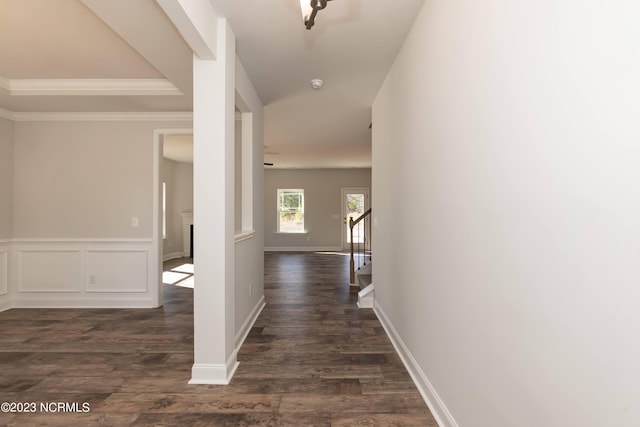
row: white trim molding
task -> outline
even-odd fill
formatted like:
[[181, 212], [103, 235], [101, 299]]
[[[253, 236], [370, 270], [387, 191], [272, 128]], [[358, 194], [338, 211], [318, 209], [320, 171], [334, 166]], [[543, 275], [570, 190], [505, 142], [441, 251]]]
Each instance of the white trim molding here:
[[185, 257], [185, 254], [182, 252], [176, 252], [168, 254], [163, 254], [163, 262], [166, 261]]
[[262, 311], [266, 305], [264, 294], [258, 302], [241, 327], [236, 334], [236, 352], [238, 352], [249, 334], [253, 326], [257, 320]]
[[14, 79], [8, 81], [8, 91], [11, 96], [97, 96], [178, 96], [184, 94], [167, 79]]
[[239, 364], [237, 360], [237, 351], [235, 350], [224, 365], [220, 364], [200, 364], [194, 363], [192, 370], [192, 377], [188, 384], [222, 385], [228, 385], [230, 382]]
[[[16, 247], [16, 295], [25, 299], [27, 294], [44, 294], [57, 295], [71, 293], [78, 294], [82, 292], [83, 273], [82, 262], [82, 252], [79, 248], [63, 247], [28, 247]], [[61, 298], [66, 299], [66, 296]]]
[[0, 299], [0, 312], [6, 311], [11, 309], [12, 307], [10, 300], [2, 301], [4, 300]]
[[10, 247], [5, 247], [0, 241], [0, 297], [4, 297], [8, 298], [9, 290], [9, 271]]
[[54, 122], [58, 121], [81, 122], [94, 121], [98, 122], [121, 121], [133, 122], [150, 121], [158, 121], [193, 122], [193, 112], [59, 112], [15, 112], [11, 114], [11, 119], [17, 122], [24, 122], [45, 121]]
[[0, 239], [0, 312], [13, 308], [11, 280], [11, 262], [13, 257], [11, 240]]
[[53, 238], [16, 238], [9, 242], [15, 245], [47, 245], [70, 244], [97, 245], [143, 245], [152, 243], [152, 239], [144, 238], [67, 238], [63, 239]]
[[242, 231], [235, 235], [234, 238], [235, 243], [237, 243], [253, 238], [255, 234], [255, 230], [249, 230], [247, 231]]
[[152, 255], [153, 239], [15, 239], [9, 245], [10, 251], [8, 272], [9, 282], [8, 290], [14, 308], [153, 308], [159, 306], [159, 295], [161, 291], [155, 259]]
[[374, 311], [390, 339], [395, 349], [412, 379], [437, 422], [440, 427], [458, 427], [458, 425], [450, 412], [408, 349], [382, 309], [374, 299]]

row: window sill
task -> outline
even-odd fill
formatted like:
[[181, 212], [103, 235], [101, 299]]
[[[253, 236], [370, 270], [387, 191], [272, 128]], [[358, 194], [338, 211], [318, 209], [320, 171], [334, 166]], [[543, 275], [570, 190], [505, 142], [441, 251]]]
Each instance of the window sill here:
[[255, 230], [247, 230], [249, 231], [244, 231], [240, 232], [234, 236], [234, 240], [236, 244], [237, 243], [253, 238], [255, 234]]

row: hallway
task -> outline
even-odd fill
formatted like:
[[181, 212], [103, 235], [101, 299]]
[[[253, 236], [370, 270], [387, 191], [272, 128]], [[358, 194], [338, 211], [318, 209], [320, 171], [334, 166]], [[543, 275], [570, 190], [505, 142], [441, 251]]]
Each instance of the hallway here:
[[266, 306], [239, 354], [240, 366], [232, 383], [260, 384], [259, 391], [279, 398], [279, 415], [290, 425], [330, 425], [334, 426], [379, 425], [427, 426], [436, 424], [371, 308], [359, 310], [356, 306], [357, 294], [349, 289], [348, 256], [344, 253], [293, 253], [267, 252], [265, 256], [265, 288]]
[[327, 426], [380, 425], [428, 426], [436, 424], [372, 311], [355, 308], [356, 295], [348, 289], [348, 258], [344, 254], [284, 253], [265, 253], [265, 295], [267, 304], [239, 353], [240, 366], [229, 386], [187, 385], [193, 360], [192, 289], [165, 284], [165, 307], [151, 310], [77, 310], [15, 309], [0, 314], [0, 402], [70, 402], [89, 403], [91, 411], [84, 413], [58, 413], [0, 414], [0, 425], [230, 425], [304, 425]]

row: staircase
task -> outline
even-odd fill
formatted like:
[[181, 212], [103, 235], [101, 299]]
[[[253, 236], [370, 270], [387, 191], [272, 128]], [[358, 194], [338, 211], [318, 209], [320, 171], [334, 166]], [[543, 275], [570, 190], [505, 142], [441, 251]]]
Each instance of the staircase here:
[[353, 285], [358, 287], [362, 289], [371, 284], [372, 282], [372, 262], [370, 259], [369, 262], [363, 265], [360, 269], [355, 272], [355, 282]]
[[373, 306], [373, 288], [372, 279], [373, 273], [372, 262], [371, 239], [371, 209], [369, 209], [356, 219], [349, 218], [350, 242], [350, 285], [360, 289], [359, 293], [358, 306], [362, 308]]

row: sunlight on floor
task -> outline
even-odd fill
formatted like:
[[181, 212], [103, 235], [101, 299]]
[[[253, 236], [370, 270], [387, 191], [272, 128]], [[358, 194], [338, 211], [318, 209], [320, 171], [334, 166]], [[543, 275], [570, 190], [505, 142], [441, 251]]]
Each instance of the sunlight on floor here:
[[189, 277], [189, 278], [178, 283], [176, 283], [176, 287], [177, 286], [194, 289], [194, 278], [193, 276]]
[[164, 284], [167, 284], [172, 285], [177, 283], [185, 279], [191, 275], [177, 272], [169, 271], [165, 271], [162, 275], [162, 280]]
[[162, 278], [163, 284], [172, 285], [194, 289], [194, 268], [193, 264], [189, 263], [185, 263], [162, 273]]
[[187, 263], [184, 264], [179, 266], [172, 269], [171, 270], [171, 271], [176, 272], [192, 274], [194, 273], [194, 268], [193, 264]]

